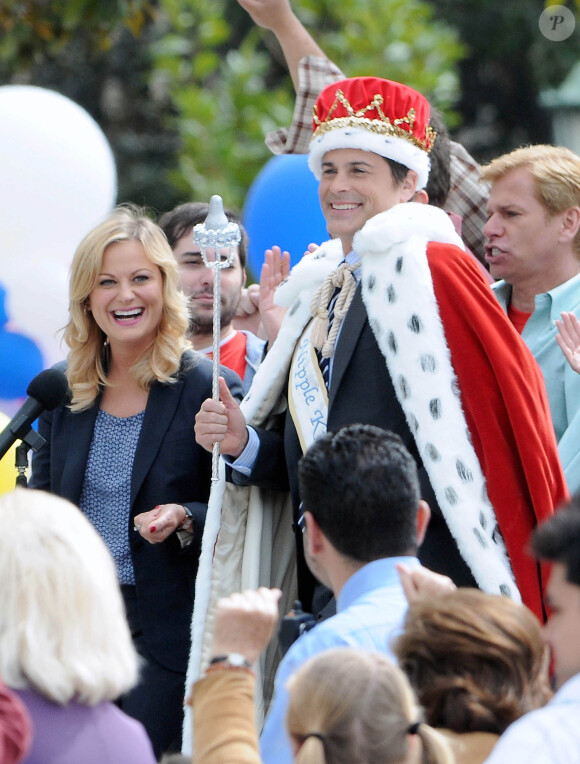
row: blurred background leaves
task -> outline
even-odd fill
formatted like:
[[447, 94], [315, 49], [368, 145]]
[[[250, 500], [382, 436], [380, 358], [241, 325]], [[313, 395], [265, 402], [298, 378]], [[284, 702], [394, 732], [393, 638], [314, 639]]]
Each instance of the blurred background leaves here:
[[[274, 36], [257, 28], [234, 0], [5, 0], [0, 7], [0, 84], [31, 84], [54, 89], [77, 101], [95, 118], [111, 142], [119, 173], [119, 201], [133, 201], [161, 212], [186, 199], [208, 199], [213, 192], [221, 194], [229, 206], [241, 208], [246, 192], [270, 154], [264, 145], [265, 132], [290, 123], [294, 98], [291, 82]], [[580, 55], [578, 31], [564, 43], [549, 42], [538, 32], [538, 17], [545, 3], [539, 0], [295, 0], [294, 8], [320, 45], [347, 74], [374, 74], [405, 82], [425, 93], [443, 112], [456, 136], [481, 160], [524, 142], [550, 141], [550, 119], [537, 103], [540, 89], [559, 84]]]

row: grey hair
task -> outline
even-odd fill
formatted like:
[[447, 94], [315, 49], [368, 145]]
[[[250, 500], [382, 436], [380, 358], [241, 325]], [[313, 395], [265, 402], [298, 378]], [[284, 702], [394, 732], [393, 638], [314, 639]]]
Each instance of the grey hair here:
[[63, 705], [73, 700], [89, 705], [112, 700], [136, 684], [138, 670], [137, 655], [131, 639], [113, 560], [104, 542], [80, 510], [67, 500], [45, 492], [20, 488], [0, 497], [0, 520], [3, 529], [0, 539], [0, 677], [11, 688], [31, 688], [50, 700]]

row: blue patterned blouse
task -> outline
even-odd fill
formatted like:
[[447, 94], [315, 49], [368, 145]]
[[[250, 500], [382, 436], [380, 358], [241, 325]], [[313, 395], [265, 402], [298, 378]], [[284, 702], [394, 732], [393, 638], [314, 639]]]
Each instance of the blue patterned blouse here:
[[129, 541], [130, 494], [133, 463], [145, 411], [129, 417], [119, 418], [99, 409], [97, 416], [86, 467], [84, 481], [80, 501], [80, 508], [105, 541], [116, 563], [120, 584], [134, 584], [135, 580]]

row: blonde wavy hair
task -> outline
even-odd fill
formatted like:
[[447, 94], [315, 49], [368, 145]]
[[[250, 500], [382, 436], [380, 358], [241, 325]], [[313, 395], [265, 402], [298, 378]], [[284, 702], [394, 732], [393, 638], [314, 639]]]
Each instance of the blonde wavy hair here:
[[8, 686], [18, 689], [31, 688], [54, 703], [65, 704], [73, 700], [88, 705], [113, 700], [134, 686], [138, 676], [138, 660], [127, 623], [114, 563], [104, 541], [77, 507], [61, 497], [37, 490], [19, 488], [0, 497], [0, 521], [3, 527], [0, 540], [0, 676]]
[[[448, 744], [439, 733], [420, 721], [420, 712], [406, 677], [385, 655], [369, 653], [355, 648], [337, 648], [325, 652], [309, 660], [290, 680], [288, 685], [289, 701], [286, 722], [288, 733], [299, 749], [295, 757], [295, 764], [426, 764], [453, 764], [453, 758]], [[416, 736], [418, 745], [412, 744]]]
[[72, 396], [71, 407], [72, 411], [80, 411], [90, 407], [97, 396], [100, 388], [107, 385], [107, 366], [109, 350], [104, 332], [99, 328], [87, 306], [88, 299], [97, 282], [106, 248], [114, 242], [135, 240], [141, 244], [149, 260], [160, 269], [163, 287], [163, 306], [162, 317], [153, 343], [137, 360], [131, 370], [134, 379], [143, 389], [148, 389], [153, 381], [168, 383], [174, 381], [183, 354], [191, 345], [185, 338], [189, 322], [187, 299], [178, 286], [178, 267], [166, 238], [161, 229], [136, 206], [124, 205], [114, 209], [111, 214], [82, 240], [76, 251], [72, 262], [69, 290], [69, 321], [64, 330], [64, 339], [69, 348], [67, 376]]

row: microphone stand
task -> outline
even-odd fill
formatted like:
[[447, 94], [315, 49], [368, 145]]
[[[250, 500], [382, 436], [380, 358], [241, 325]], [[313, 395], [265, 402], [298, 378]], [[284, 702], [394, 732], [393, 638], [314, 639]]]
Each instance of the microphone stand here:
[[22, 438], [22, 442], [15, 448], [15, 466], [18, 471], [15, 483], [16, 487], [28, 487], [26, 472], [28, 468], [28, 451], [31, 449], [37, 452], [46, 442], [44, 438], [31, 428], [27, 434]]

